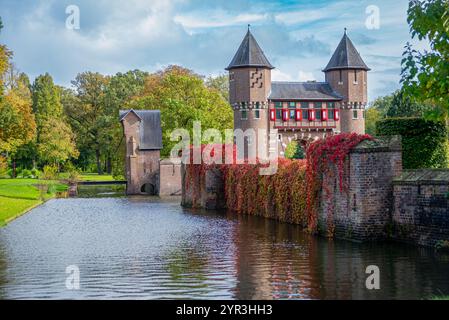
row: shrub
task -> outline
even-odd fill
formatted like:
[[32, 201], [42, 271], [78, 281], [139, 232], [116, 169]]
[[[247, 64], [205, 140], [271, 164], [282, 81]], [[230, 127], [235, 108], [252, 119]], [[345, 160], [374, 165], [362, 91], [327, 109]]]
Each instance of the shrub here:
[[377, 122], [376, 127], [376, 134], [380, 136], [398, 135], [402, 135], [403, 161], [403, 165], [404, 169], [430, 168], [447, 168], [448, 162], [448, 131], [445, 123], [440, 121], [432, 121], [419, 118], [390, 118]]
[[53, 165], [46, 165], [45, 167], [44, 165], [43, 171], [41, 177], [41, 179], [46, 180], [56, 180], [58, 177], [58, 170], [57, 166]]
[[37, 168], [33, 168], [31, 171], [32, 177], [34, 178], [38, 178], [42, 174]]
[[25, 169], [23, 171], [22, 169], [21, 176], [23, 178], [34, 178], [32, 174], [31, 170]]
[[303, 159], [305, 158], [305, 154], [303, 149], [301, 145], [296, 141], [291, 141], [286, 148], [285, 153], [285, 157], [289, 159]]

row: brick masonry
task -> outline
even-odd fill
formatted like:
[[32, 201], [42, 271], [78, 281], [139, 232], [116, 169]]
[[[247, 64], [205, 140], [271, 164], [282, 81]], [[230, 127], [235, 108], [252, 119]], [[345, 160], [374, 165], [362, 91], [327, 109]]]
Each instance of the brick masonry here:
[[449, 191], [449, 170], [436, 170], [426, 169], [420, 170], [406, 171], [393, 182], [394, 188], [393, 236], [393, 238], [399, 241], [413, 243], [426, 246], [435, 246], [445, 241], [449, 243], [449, 203], [448, 199]]

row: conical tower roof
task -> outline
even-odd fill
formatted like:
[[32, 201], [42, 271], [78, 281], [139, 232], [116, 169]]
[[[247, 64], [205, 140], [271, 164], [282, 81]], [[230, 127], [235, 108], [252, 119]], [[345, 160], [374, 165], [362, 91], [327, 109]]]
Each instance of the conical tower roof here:
[[364, 70], [369, 71], [370, 69], [364, 62], [359, 53], [352, 42], [347, 35], [346, 29], [343, 37], [328, 64], [324, 70], [324, 72], [332, 70], [345, 69], [360, 69]]
[[229, 65], [226, 70], [237, 68], [248, 67], [261, 67], [272, 69], [274, 68], [268, 60], [249, 29], [234, 57]]

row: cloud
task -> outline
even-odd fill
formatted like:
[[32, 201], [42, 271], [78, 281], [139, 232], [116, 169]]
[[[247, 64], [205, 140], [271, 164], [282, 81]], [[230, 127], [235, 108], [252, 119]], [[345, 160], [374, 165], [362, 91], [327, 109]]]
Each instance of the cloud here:
[[[369, 96], [371, 100], [381, 94], [387, 93], [388, 88], [382, 85], [385, 81], [399, 83], [398, 71], [404, 44], [410, 38], [406, 18], [407, 1], [363, 0], [355, 2], [322, 0], [310, 1], [280, 1], [228, 0], [202, 1], [188, 0], [132, 0], [126, 1], [92, 0], [77, 0], [81, 15], [81, 30], [69, 30], [65, 28], [66, 13], [65, 9], [73, 0], [2, 0], [2, 17], [5, 27], [0, 35], [0, 43], [6, 43], [15, 53], [14, 59], [17, 66], [33, 78], [45, 72], [52, 74], [58, 84], [69, 85], [77, 73], [89, 70], [109, 74], [137, 68], [151, 72], [172, 63], [181, 64], [205, 75], [220, 74], [232, 58], [246, 32], [246, 24], [252, 24], [252, 31], [267, 57], [276, 68], [273, 72], [273, 79], [289, 81], [323, 80], [322, 68], [326, 65], [342, 36], [344, 27], [348, 27], [348, 33], [367, 64], [372, 68], [369, 86]], [[366, 7], [372, 4], [380, 6], [381, 28], [377, 30], [367, 30], [365, 26]]]

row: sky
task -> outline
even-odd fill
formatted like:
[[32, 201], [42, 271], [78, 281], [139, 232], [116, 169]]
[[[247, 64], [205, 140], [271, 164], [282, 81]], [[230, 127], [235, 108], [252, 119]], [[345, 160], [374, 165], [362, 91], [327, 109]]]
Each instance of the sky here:
[[[372, 70], [369, 74], [369, 100], [388, 94], [399, 88], [401, 56], [406, 42], [411, 40], [406, 19], [408, 0], [317, 0], [311, 1], [223, 0], [39, 0], [0, 0], [0, 13], [4, 27], [0, 35], [0, 43], [6, 44], [14, 53], [14, 63], [19, 70], [28, 74], [32, 80], [37, 76], [46, 72], [50, 73], [57, 84], [68, 86], [79, 72], [94, 71], [109, 75], [135, 69], [153, 72], [171, 64], [179, 64], [205, 76], [223, 74], [247, 31], [247, 25], [251, 23], [251, 30], [272, 65], [276, 67], [272, 74], [273, 80], [293, 81], [324, 80], [322, 70], [330, 59], [346, 28], [349, 36], [367, 64]], [[79, 29], [72, 27], [76, 25], [70, 6], [76, 6], [79, 10]], [[418, 48], [426, 45], [417, 43]]]

